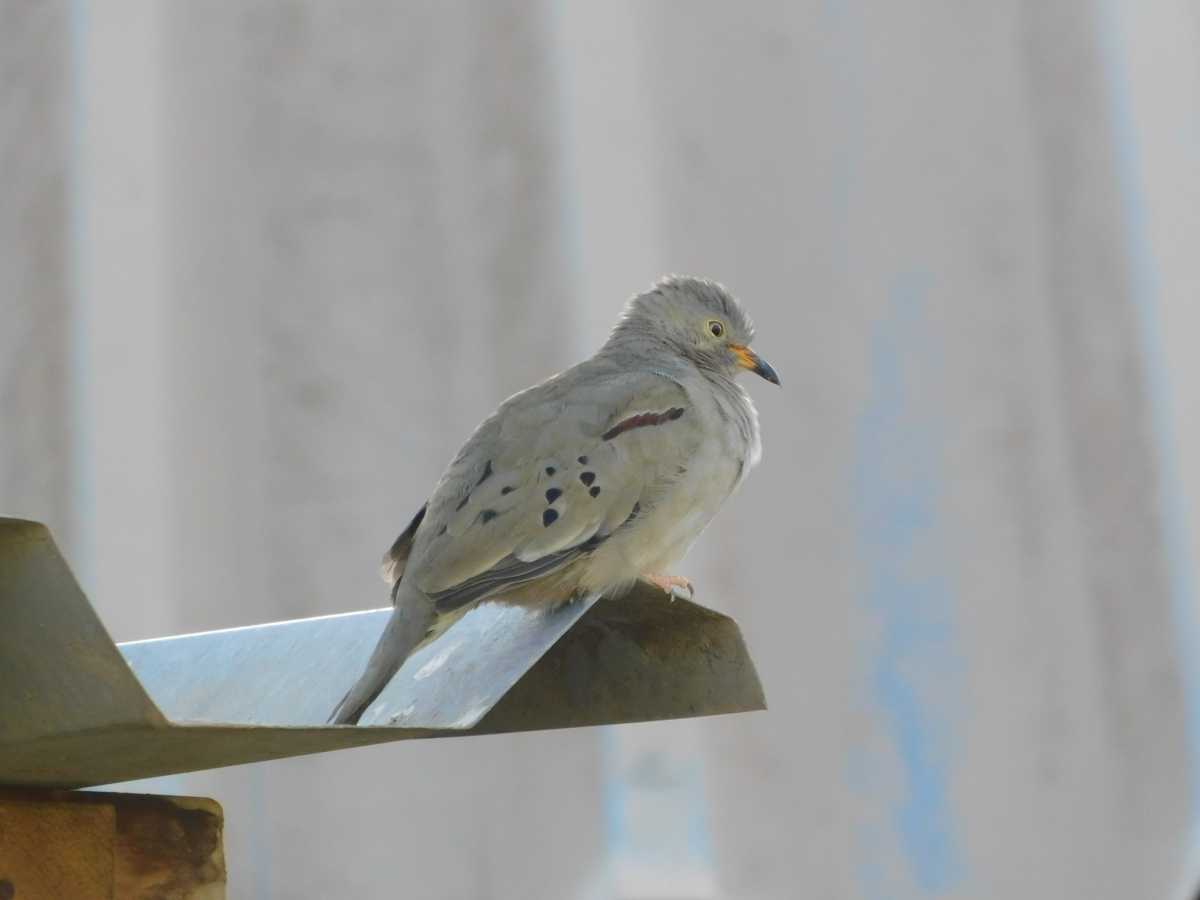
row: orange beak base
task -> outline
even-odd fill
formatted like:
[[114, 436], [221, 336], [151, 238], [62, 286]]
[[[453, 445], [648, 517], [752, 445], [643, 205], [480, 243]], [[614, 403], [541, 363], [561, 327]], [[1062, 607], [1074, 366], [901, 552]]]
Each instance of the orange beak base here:
[[778, 374], [768, 362], [748, 347], [735, 345], [731, 345], [730, 349], [738, 359], [740, 365], [778, 386], [780, 382]]

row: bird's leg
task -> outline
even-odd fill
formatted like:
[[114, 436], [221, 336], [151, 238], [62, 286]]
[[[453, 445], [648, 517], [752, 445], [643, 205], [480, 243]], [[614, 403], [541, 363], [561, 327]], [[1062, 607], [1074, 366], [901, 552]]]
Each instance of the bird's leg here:
[[652, 583], [662, 589], [669, 595], [673, 595], [673, 587], [687, 588], [690, 600], [694, 595], [694, 588], [690, 582], [684, 576], [673, 576], [647, 572], [642, 572], [641, 577]]

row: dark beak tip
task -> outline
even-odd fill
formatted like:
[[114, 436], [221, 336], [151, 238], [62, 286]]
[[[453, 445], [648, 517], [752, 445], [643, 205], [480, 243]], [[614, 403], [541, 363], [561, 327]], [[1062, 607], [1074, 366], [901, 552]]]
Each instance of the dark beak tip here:
[[781, 386], [780, 380], [777, 371], [768, 363], [759, 357], [758, 362], [753, 371], [761, 377], [777, 386]]

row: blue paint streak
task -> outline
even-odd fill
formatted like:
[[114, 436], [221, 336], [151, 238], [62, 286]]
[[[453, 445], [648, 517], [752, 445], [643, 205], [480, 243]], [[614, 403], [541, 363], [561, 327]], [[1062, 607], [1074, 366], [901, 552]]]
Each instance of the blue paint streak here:
[[707, 806], [707, 796], [703, 767], [698, 760], [692, 760], [686, 770], [686, 790], [688, 801], [687, 830], [687, 844], [691, 857], [697, 867], [707, 870], [716, 869], [711, 827]]
[[605, 769], [604, 814], [610, 867], [658, 868], [664, 873], [680, 872], [707, 873], [713, 870], [713, 852], [703, 769], [699, 760], [691, 756], [670, 760], [651, 751], [636, 758], [628, 768], [621, 768], [618, 725], [603, 728], [602, 745]]
[[[941, 894], [964, 881], [965, 873], [949, 796], [956, 758], [962, 670], [956, 628], [957, 594], [945, 561], [946, 538], [939, 516], [940, 484], [939, 445], [943, 429], [931, 390], [940, 358], [936, 344], [928, 337], [924, 309], [929, 277], [916, 269], [898, 279], [889, 293], [888, 316], [871, 337], [872, 394], [860, 423], [852, 481], [857, 542], [865, 580], [857, 601], [879, 629], [878, 643], [869, 662], [869, 702], [887, 750], [859, 748], [852, 758], [852, 782], [890, 812], [894, 832], [907, 859], [912, 880], [923, 895]], [[863, 848], [869, 858], [859, 875], [871, 894], [880, 896], [889, 881], [878, 835]], [[904, 782], [898, 786], [885, 783], [881, 770], [899, 771]]]
[[603, 810], [608, 853], [610, 858], [622, 853], [631, 842], [625, 814], [625, 790], [619, 775], [617, 761], [619, 756], [618, 737], [615, 726], [607, 726], [601, 729], [601, 746], [604, 774]]
[[1132, 92], [1124, 57], [1119, 19], [1114, 0], [1105, 0], [1101, 3], [1106, 73], [1109, 81], [1109, 107], [1114, 134], [1127, 233], [1128, 248], [1133, 270], [1133, 291], [1149, 397], [1158, 466], [1158, 502], [1163, 519], [1175, 639], [1184, 681], [1190, 763], [1192, 814], [1192, 865], [1200, 871], [1200, 653], [1196, 644], [1200, 634], [1189, 554], [1189, 532], [1176, 450], [1177, 444], [1171, 414], [1172, 406], [1159, 309], [1160, 282], [1154, 259], [1136, 127], [1134, 121]]

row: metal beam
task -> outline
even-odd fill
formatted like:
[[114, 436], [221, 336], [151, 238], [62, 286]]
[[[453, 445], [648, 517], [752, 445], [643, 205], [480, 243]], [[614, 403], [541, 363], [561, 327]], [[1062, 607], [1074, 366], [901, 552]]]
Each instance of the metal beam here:
[[667, 598], [659, 589], [641, 585], [619, 599], [586, 598], [558, 606], [515, 606], [500, 601], [478, 604], [413, 655], [356, 726], [326, 726], [325, 719], [360, 671], [391, 611], [387, 609], [114, 645], [75, 581], [44, 525], [21, 520], [0, 520], [0, 784], [80, 787], [412, 738], [510, 732], [727, 713], [766, 708], [762, 688], [735, 621], [696, 604]]

